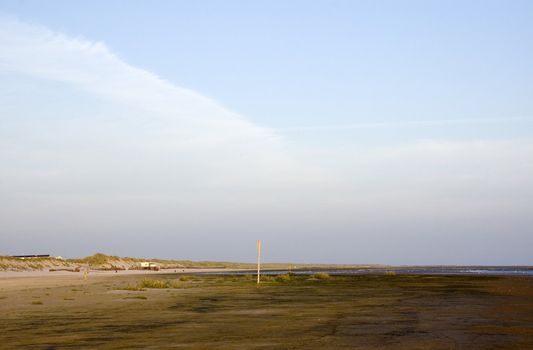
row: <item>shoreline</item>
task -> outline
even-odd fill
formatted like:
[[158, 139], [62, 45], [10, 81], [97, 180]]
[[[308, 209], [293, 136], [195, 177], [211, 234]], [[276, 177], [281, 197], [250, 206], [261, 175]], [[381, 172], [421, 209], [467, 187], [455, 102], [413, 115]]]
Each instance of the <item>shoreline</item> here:
[[[527, 267], [522, 271], [493, 270], [481, 269], [479, 273], [471, 270], [460, 270], [453, 268], [447, 270], [416, 268], [391, 267], [389, 268], [340, 269], [317, 268], [311, 269], [295, 269], [291, 270], [275, 268], [264, 269], [260, 270], [263, 275], [270, 275], [283, 274], [289, 272], [299, 275], [309, 275], [318, 272], [325, 272], [332, 275], [349, 275], [353, 276], [362, 275], [379, 275], [391, 273], [399, 275], [444, 276], [448, 275], [465, 276], [477, 276], [520, 277], [533, 278], [533, 267]], [[146, 270], [89, 270], [88, 278], [122, 276], [147, 276], [192, 274], [221, 275], [233, 274], [240, 275], [251, 274], [256, 275], [256, 269], [212, 268], [169, 268], [156, 271]], [[75, 272], [71, 271], [56, 271], [35, 270], [31, 271], [0, 271], [0, 280], [10, 279], [37, 278], [71, 277], [74, 279], [84, 280], [84, 271]]]
[[[89, 278], [97, 276], [100, 277], [124, 276], [131, 275], [148, 275], [180, 274], [201, 273], [224, 272], [239, 272], [248, 271], [243, 269], [207, 268], [183, 268], [181, 269], [160, 269], [159, 271], [139, 270], [112, 270], [89, 270]], [[64, 271], [47, 271], [40, 270], [36, 271], [0, 271], [0, 279], [9, 278], [34, 278], [62, 276], [61, 277], [67, 276], [83, 278], [84, 272], [82, 271], [78, 272]]]

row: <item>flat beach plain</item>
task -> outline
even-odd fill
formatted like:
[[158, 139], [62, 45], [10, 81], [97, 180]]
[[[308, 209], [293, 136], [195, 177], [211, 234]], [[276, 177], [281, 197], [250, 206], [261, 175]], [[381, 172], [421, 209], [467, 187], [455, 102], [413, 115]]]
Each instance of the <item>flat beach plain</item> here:
[[[533, 349], [533, 277], [450, 276], [434, 275], [372, 275], [338, 276], [316, 280], [308, 276], [292, 276], [286, 282], [272, 279], [256, 286], [253, 276], [226, 276], [198, 275], [180, 279], [180, 275], [125, 275], [91, 276], [84, 282], [79, 273], [67, 276], [0, 278], [0, 349], [11, 349], [281, 349]], [[169, 288], [137, 288], [144, 278], [164, 280]]]

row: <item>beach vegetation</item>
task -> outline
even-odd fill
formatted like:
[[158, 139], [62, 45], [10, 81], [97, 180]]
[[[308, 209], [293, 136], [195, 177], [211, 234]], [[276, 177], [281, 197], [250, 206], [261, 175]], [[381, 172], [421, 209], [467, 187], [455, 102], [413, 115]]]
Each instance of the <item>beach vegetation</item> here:
[[96, 254], [82, 258], [78, 259], [69, 259], [70, 262], [86, 264], [91, 265], [102, 265], [106, 264], [111, 260], [117, 260], [120, 258], [116, 256], [109, 256], [105, 254], [101, 253], [96, 253]]
[[319, 272], [312, 275], [311, 274], [311, 278], [317, 279], [320, 280], [324, 280], [329, 279], [332, 277], [327, 273], [323, 272]]
[[144, 279], [139, 283], [138, 287], [142, 288], [163, 289], [172, 287], [171, 282], [168, 280], [148, 279]]
[[286, 274], [277, 275], [275, 278], [275, 281], [280, 282], [287, 282], [291, 281], [291, 274], [288, 273]]

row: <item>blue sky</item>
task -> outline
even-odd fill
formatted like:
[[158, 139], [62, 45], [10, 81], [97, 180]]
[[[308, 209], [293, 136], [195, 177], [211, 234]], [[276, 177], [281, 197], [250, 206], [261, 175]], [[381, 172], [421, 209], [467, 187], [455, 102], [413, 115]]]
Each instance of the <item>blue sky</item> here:
[[[532, 264], [529, 252], [533, 185], [527, 173], [533, 169], [533, 4], [528, 1], [226, 1], [162, 2], [134, 1], [48, 1], [0, 1], [3, 46], [0, 60], [2, 115], [3, 174], [0, 179], [4, 226], [0, 240], [7, 253], [22, 253], [42, 247], [62, 255], [90, 254], [96, 249], [117, 254], [202, 259], [251, 260], [254, 240], [262, 237], [269, 260], [331, 262]], [[177, 248], [161, 243], [147, 245], [147, 232]], [[51, 235], [63, 244], [46, 243]]]
[[533, 54], [531, 16], [533, 5], [528, 1], [316, 1], [256, 1], [161, 1], [155, 4], [145, 1], [97, 1], [84, 3], [68, 1], [2, 1], [1, 12], [77, 37], [103, 42], [128, 63], [150, 71], [168, 80], [216, 99], [229, 108], [269, 127], [323, 125], [369, 121], [528, 117], [533, 115], [530, 99]]

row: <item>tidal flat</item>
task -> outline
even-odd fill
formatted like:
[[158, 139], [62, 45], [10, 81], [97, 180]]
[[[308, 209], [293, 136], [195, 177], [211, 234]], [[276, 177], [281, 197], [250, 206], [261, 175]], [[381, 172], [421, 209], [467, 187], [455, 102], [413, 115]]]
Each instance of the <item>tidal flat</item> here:
[[281, 278], [268, 277], [258, 286], [253, 275], [170, 275], [90, 276], [86, 282], [78, 275], [0, 279], [0, 349], [406, 349], [533, 349], [533, 277], [513, 277], [438, 275], [399, 275], [308, 276], [300, 275]]

